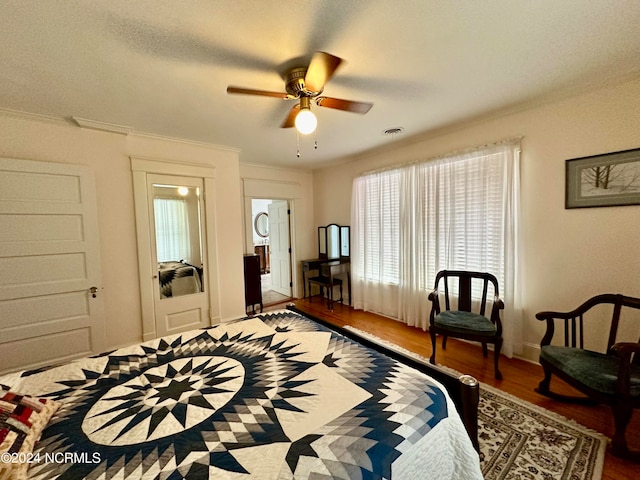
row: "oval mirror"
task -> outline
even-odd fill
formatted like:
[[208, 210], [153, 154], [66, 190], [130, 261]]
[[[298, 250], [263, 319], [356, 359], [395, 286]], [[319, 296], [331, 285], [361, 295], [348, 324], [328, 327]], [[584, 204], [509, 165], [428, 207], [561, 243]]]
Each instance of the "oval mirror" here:
[[254, 222], [254, 227], [257, 235], [263, 238], [267, 238], [269, 235], [269, 225], [268, 214], [265, 212], [261, 212], [256, 215]]

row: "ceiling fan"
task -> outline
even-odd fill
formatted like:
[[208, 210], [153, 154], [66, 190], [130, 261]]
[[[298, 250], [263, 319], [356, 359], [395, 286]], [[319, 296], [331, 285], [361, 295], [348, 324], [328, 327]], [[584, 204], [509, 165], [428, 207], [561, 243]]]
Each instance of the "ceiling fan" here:
[[284, 75], [285, 85], [285, 92], [277, 92], [258, 90], [231, 86], [227, 86], [227, 93], [234, 94], [243, 94], [274, 97], [289, 100], [295, 99], [300, 101], [290, 111], [287, 117], [282, 124], [280, 128], [290, 128], [295, 126], [299, 132], [305, 134], [312, 133], [317, 125], [317, 120], [311, 109], [312, 102], [318, 106], [362, 114], [366, 114], [374, 104], [370, 103], [339, 99], [331, 97], [321, 96], [325, 86], [342, 62], [342, 59], [327, 53], [318, 51], [313, 54], [308, 67], [298, 67], [289, 69]]

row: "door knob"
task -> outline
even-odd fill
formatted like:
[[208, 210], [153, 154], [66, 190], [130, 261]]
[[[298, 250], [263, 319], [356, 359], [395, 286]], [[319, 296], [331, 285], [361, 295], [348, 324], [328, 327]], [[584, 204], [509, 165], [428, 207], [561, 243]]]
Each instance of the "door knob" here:
[[93, 286], [89, 288], [89, 291], [94, 299], [95, 298], [97, 297], [97, 292], [98, 288], [94, 286]]

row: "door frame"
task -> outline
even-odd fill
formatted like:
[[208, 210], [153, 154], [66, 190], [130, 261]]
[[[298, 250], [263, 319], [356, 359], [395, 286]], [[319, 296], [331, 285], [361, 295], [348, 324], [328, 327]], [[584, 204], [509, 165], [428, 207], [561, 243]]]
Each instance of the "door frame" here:
[[155, 174], [202, 178], [204, 187], [204, 211], [206, 231], [204, 233], [207, 255], [205, 267], [208, 271], [205, 275], [207, 282], [205, 289], [209, 298], [209, 321], [212, 325], [220, 322], [219, 277], [216, 243], [216, 207], [215, 202], [216, 168], [207, 166], [138, 157], [130, 157], [133, 180], [138, 254], [138, 260], [142, 321], [142, 339], [145, 341], [157, 338], [154, 301], [154, 290], [157, 286], [157, 267], [153, 266], [152, 244], [153, 238], [150, 229], [150, 217], [148, 197], [148, 176]]
[[299, 285], [300, 274], [296, 265], [298, 265], [297, 251], [295, 247], [296, 243], [296, 205], [303, 196], [302, 185], [296, 182], [285, 182], [270, 180], [250, 178], [243, 178], [243, 185], [245, 226], [244, 232], [245, 242], [245, 253], [253, 253], [253, 244], [252, 199], [263, 199], [284, 200], [288, 201], [290, 210], [289, 223], [291, 271], [292, 293], [292, 298], [301, 298], [302, 291]]

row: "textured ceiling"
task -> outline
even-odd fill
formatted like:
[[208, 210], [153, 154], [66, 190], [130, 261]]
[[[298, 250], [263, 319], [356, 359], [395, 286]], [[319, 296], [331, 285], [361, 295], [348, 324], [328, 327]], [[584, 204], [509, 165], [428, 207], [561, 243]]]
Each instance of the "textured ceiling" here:
[[[0, 108], [69, 119], [75, 117], [127, 127], [133, 131], [237, 148], [244, 163], [311, 168], [387, 144], [392, 138], [381, 133], [388, 128], [403, 127], [405, 131], [395, 141], [495, 111], [640, 74], [640, 1], [632, 0], [450, 0], [382, 1], [196, 0], [186, 1], [116, 0], [102, 1], [68, 0], [58, 1], [6, 0], [0, 3]], [[284, 92], [282, 72], [297, 63], [305, 65], [316, 50], [329, 52], [346, 60], [325, 88], [324, 95], [375, 103], [366, 116], [317, 107], [319, 149], [313, 150], [313, 138], [300, 137], [301, 158], [296, 157], [296, 130], [279, 128], [293, 103], [274, 98], [226, 94], [227, 85]]]

